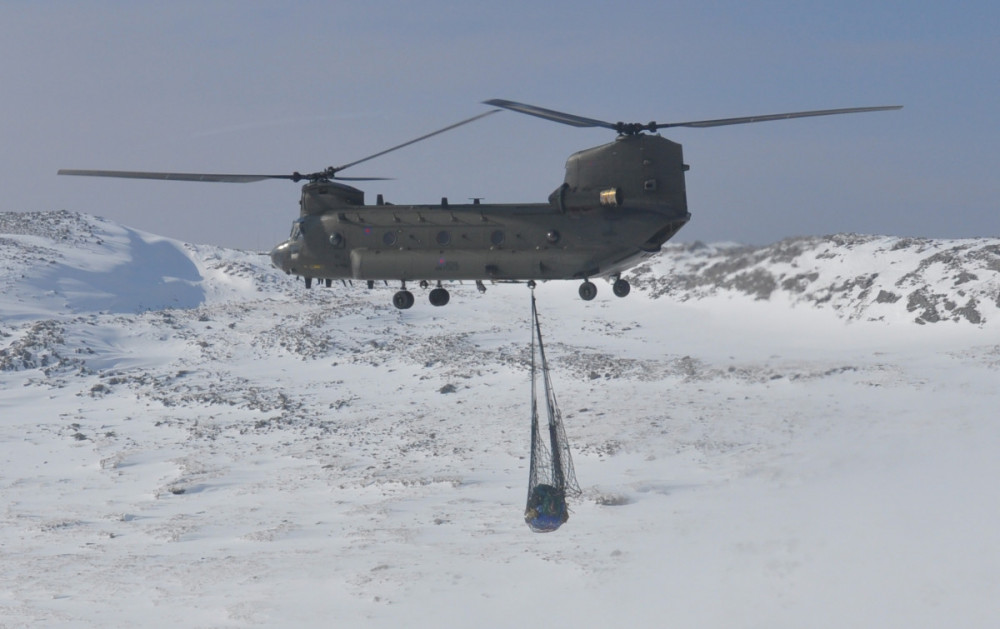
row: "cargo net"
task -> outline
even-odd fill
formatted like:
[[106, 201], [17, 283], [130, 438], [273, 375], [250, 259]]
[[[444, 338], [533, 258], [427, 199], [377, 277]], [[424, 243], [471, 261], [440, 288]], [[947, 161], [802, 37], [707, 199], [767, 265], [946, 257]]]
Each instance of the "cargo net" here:
[[[525, 520], [531, 530], [538, 532], [549, 532], [557, 529], [569, 518], [566, 496], [578, 496], [581, 492], [575, 474], [570, 449], [553, 389], [543, 346], [534, 296], [532, 292], [531, 420], [531, 450], [530, 471]], [[544, 390], [544, 404], [547, 415], [547, 423], [540, 422], [536, 379], [540, 367]], [[539, 359], [536, 363], [536, 353]]]

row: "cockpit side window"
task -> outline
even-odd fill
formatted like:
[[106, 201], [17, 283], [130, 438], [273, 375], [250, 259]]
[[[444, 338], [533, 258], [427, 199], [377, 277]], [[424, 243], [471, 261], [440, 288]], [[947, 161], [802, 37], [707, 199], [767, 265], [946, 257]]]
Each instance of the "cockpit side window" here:
[[294, 221], [292, 227], [289, 238], [293, 240], [299, 240], [303, 239], [303, 225], [301, 219]]

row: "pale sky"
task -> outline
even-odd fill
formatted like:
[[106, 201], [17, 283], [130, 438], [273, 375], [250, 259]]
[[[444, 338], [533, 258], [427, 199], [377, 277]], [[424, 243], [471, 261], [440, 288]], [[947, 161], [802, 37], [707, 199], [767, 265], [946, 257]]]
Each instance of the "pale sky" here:
[[[675, 239], [767, 244], [789, 236], [850, 232], [933, 237], [1000, 237], [1000, 124], [1000, 5], [994, 1], [594, 1], [477, 3], [465, 1], [210, 2], [9, 2], [0, 5], [0, 211], [64, 209], [92, 213], [168, 237], [234, 247], [267, 249], [285, 237], [298, 211], [299, 186], [283, 180], [237, 185], [56, 177], [58, 168], [282, 174], [347, 163], [486, 110], [483, 99], [506, 98], [604, 120], [671, 122], [853, 106], [904, 104], [904, 110], [706, 129], [667, 129], [662, 133], [685, 147], [690, 222]], [[611, 131], [578, 129], [506, 111], [351, 169], [345, 175], [395, 177], [393, 181], [360, 183], [371, 203], [379, 192], [400, 205], [484, 197], [486, 203], [541, 202], [562, 182], [564, 161], [573, 152], [613, 140]]]

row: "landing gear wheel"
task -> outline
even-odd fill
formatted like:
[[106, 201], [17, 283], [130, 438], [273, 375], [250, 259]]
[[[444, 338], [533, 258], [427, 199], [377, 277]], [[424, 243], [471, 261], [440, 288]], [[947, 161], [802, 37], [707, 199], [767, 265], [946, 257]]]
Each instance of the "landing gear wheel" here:
[[394, 306], [398, 309], [403, 310], [408, 309], [413, 306], [415, 299], [412, 293], [407, 290], [400, 290], [394, 294], [392, 301]]
[[446, 288], [438, 287], [430, 291], [429, 300], [432, 306], [443, 306], [449, 303], [450, 295]]
[[627, 296], [630, 292], [631, 287], [629, 282], [627, 280], [619, 278], [613, 284], [613, 293], [618, 297], [623, 297]]
[[591, 301], [596, 297], [597, 289], [595, 285], [588, 280], [581, 284], [579, 288], [579, 294], [581, 298], [586, 301]]

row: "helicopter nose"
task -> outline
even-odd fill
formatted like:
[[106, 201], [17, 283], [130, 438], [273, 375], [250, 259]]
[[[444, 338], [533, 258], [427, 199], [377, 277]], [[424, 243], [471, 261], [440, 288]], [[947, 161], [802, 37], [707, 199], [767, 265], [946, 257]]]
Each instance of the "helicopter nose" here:
[[274, 247], [270, 253], [271, 262], [274, 267], [288, 273], [292, 271], [291, 267], [293, 254], [292, 249], [292, 244], [286, 241]]

